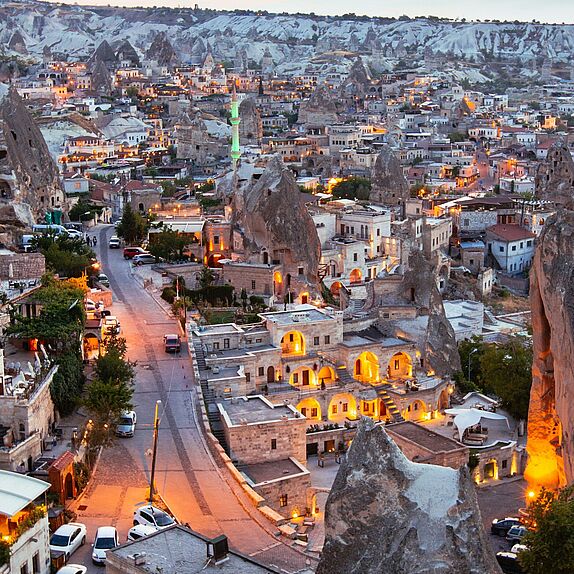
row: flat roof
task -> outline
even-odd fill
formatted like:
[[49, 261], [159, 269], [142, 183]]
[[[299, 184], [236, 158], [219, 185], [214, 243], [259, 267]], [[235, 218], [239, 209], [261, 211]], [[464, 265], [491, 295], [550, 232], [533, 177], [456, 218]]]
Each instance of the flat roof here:
[[390, 424], [385, 427], [389, 434], [395, 434], [405, 438], [433, 452], [445, 452], [457, 450], [465, 447], [460, 443], [454, 440], [441, 435], [423, 426], [410, 421], [404, 421], [398, 423]]
[[[113, 556], [112, 560], [119, 559], [122, 563], [129, 564], [130, 572], [137, 572], [155, 574], [159, 572], [166, 574], [199, 574], [213, 572], [228, 574], [248, 574], [275, 573], [280, 572], [273, 568], [263, 566], [252, 559], [234, 551], [228, 551], [227, 560], [217, 564], [206, 562], [207, 546], [208, 539], [180, 525], [176, 525], [156, 532], [138, 540], [124, 544], [109, 551]], [[137, 554], [145, 554], [144, 564], [135, 565], [133, 556]]]
[[291, 458], [281, 460], [245, 465], [241, 465], [238, 469], [255, 485], [270, 481], [285, 479], [291, 476], [303, 473], [310, 473], [307, 469], [296, 464]]
[[50, 484], [38, 479], [28, 476], [4, 470], [0, 470], [0, 514], [12, 517], [23, 509], [50, 488]]
[[227, 421], [230, 426], [238, 426], [244, 424], [254, 424], [281, 420], [285, 416], [291, 419], [300, 418], [304, 418], [301, 414], [289, 405], [283, 404], [274, 405], [267, 399], [261, 395], [255, 395], [247, 397], [235, 397], [231, 399], [227, 399], [218, 403], [219, 410], [226, 417]]
[[270, 321], [279, 325], [286, 325], [324, 321], [332, 321], [336, 319], [332, 316], [328, 315], [311, 305], [301, 305], [296, 310], [290, 311], [284, 311], [258, 314], [259, 316], [266, 320]]

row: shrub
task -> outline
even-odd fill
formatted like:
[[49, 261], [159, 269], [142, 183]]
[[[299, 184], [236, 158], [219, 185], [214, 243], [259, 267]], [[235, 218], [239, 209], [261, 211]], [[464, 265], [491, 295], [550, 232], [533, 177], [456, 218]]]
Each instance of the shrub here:
[[171, 287], [165, 287], [162, 291], [161, 298], [168, 302], [168, 303], [173, 304], [174, 301], [176, 296], [176, 291]]

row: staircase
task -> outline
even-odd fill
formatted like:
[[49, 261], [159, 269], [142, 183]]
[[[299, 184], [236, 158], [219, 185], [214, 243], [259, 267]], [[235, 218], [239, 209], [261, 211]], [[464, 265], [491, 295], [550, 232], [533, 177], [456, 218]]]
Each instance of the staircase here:
[[379, 398], [382, 400], [385, 405], [387, 410], [390, 414], [394, 422], [404, 422], [405, 420], [402, 416], [399, 410], [394, 401], [383, 386], [377, 390]]
[[349, 301], [349, 307], [350, 311], [353, 315], [361, 312], [365, 304], [366, 300], [364, 299], [352, 299], [350, 300]]
[[194, 352], [200, 374], [200, 384], [211, 432], [218, 440], [228, 454], [228, 446], [225, 439], [225, 435], [223, 429], [219, 416], [219, 412], [217, 406], [215, 393], [213, 389], [209, 388], [209, 382], [204, 378], [202, 378], [202, 374], [207, 368], [204, 352], [200, 342], [196, 341], [194, 344]]
[[346, 368], [344, 369], [337, 369], [336, 372], [339, 382], [345, 385], [348, 384], [352, 384], [357, 382], [350, 374]]

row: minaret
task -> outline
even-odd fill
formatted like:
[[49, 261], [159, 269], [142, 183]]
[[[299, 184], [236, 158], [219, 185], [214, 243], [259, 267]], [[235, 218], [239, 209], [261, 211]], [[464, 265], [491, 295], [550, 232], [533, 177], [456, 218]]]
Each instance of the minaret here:
[[240, 121], [239, 112], [239, 105], [234, 84], [231, 101], [231, 114], [232, 136], [231, 156], [234, 171], [236, 168], [238, 159], [240, 158], [239, 131], [239, 125]]

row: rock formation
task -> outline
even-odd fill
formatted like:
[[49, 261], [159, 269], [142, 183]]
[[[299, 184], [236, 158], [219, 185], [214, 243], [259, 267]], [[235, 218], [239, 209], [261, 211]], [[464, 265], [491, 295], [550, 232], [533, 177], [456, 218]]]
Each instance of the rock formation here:
[[27, 55], [28, 52], [25, 41], [21, 33], [17, 30], [12, 36], [10, 40], [8, 45], [8, 49], [20, 53], [18, 54]]
[[177, 55], [165, 32], [161, 32], [156, 35], [152, 43], [146, 52], [145, 56], [146, 60], [153, 61], [160, 65], [165, 65], [169, 66], [177, 61]]
[[365, 416], [360, 422], [357, 434], [340, 468], [328, 498], [325, 511], [325, 543], [316, 574], [497, 574], [501, 572], [490, 549], [490, 544], [484, 532], [473, 483], [466, 468], [459, 470], [410, 462], [386, 433], [383, 427]]
[[542, 486], [553, 488], [574, 482], [574, 380], [572, 374], [572, 362], [574, 358], [574, 163], [568, 150], [563, 144], [557, 144], [549, 150], [546, 162], [540, 166], [537, 176], [537, 190], [541, 198], [554, 201], [557, 205], [556, 214], [548, 218], [538, 241], [530, 275], [530, 289], [533, 336], [533, 380], [529, 407], [527, 452], [529, 456], [525, 477], [534, 488]]
[[26, 228], [31, 226], [34, 222], [42, 219], [46, 211], [55, 208], [64, 208], [64, 195], [61, 187], [57, 168], [41, 133], [14, 87], [0, 94], [0, 243], [11, 245], [17, 244], [17, 236]]
[[[246, 260], [253, 260], [261, 257], [262, 251], [266, 251], [271, 259], [280, 261], [285, 275], [290, 274], [293, 280], [305, 280], [310, 286], [316, 286], [318, 279], [318, 267], [321, 251], [320, 243], [314, 222], [306, 208], [303, 197], [292, 173], [284, 164], [280, 156], [274, 156], [259, 179], [244, 180], [244, 185], [238, 185], [233, 196], [234, 212], [234, 223], [242, 236]], [[301, 267], [304, 273], [298, 272]]]
[[404, 205], [409, 196], [409, 186], [404, 176], [401, 164], [391, 148], [388, 146], [383, 147], [376, 160], [371, 173], [372, 188], [371, 189], [370, 200], [374, 202], [389, 206]]
[[97, 61], [103, 62], [107, 67], [112, 68], [117, 64], [117, 60], [116, 55], [113, 50], [109, 43], [104, 39], [98, 46], [92, 55], [89, 59], [87, 63], [89, 68], [93, 67]]
[[240, 140], [241, 144], [253, 144], [257, 145], [260, 143], [263, 136], [262, 122], [260, 113], [253, 98], [246, 98], [241, 103], [239, 107], [240, 122], [239, 129]]
[[351, 68], [348, 76], [341, 85], [340, 90], [341, 97], [351, 99], [358, 98], [362, 100], [365, 96], [371, 83], [371, 76], [362, 59], [360, 57], [356, 59]]
[[92, 90], [104, 95], [110, 95], [113, 89], [112, 76], [106, 64], [103, 60], [95, 60], [91, 68], [91, 84]]
[[138, 54], [134, 48], [128, 40], [124, 40], [116, 50], [116, 58], [119, 62], [126, 61], [130, 63], [130, 66], [139, 67], [140, 65], [140, 60]]
[[323, 126], [339, 122], [338, 121], [337, 107], [329, 88], [323, 84], [317, 87], [308, 100], [301, 103], [299, 110], [298, 123], [313, 126]]

